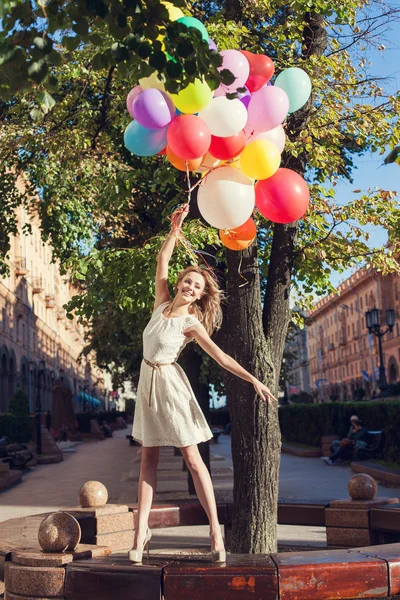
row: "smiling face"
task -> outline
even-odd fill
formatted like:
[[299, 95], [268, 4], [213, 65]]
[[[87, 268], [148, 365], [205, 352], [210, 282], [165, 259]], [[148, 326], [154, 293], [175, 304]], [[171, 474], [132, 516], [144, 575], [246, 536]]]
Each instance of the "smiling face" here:
[[204, 292], [205, 285], [205, 281], [202, 275], [194, 271], [190, 271], [184, 276], [182, 280], [177, 287], [177, 295], [184, 300], [189, 304], [201, 298]]

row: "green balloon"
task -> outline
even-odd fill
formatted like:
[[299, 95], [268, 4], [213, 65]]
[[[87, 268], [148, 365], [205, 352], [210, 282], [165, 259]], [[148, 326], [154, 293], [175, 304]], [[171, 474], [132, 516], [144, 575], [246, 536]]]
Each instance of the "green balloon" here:
[[275, 80], [275, 86], [279, 87], [285, 91], [289, 99], [289, 113], [293, 113], [303, 107], [307, 101], [310, 95], [312, 87], [311, 81], [307, 73], [298, 67], [291, 67], [282, 71]]
[[207, 30], [201, 21], [193, 17], [188, 16], [184, 16], [184, 17], [179, 18], [176, 22], [184, 25], [189, 28], [194, 28], [200, 31], [201, 34], [203, 39], [204, 40], [208, 42], [209, 38], [209, 36]]

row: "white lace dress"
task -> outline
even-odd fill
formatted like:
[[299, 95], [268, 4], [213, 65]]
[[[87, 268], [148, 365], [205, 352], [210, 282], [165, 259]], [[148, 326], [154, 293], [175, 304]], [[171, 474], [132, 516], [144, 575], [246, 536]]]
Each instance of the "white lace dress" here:
[[154, 312], [143, 333], [143, 355], [138, 386], [132, 437], [144, 446], [168, 446], [183, 447], [200, 443], [212, 439], [212, 433], [191, 387], [187, 377], [182, 368], [175, 362], [183, 349], [190, 340], [182, 332], [199, 321], [192, 315], [180, 317], [165, 317], [163, 313], [169, 302], [160, 305]]

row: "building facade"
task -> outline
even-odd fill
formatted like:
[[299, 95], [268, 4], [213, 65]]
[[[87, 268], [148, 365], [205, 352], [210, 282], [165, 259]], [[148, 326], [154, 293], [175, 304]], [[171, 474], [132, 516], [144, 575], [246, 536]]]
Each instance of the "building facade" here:
[[[76, 411], [86, 410], [90, 407], [109, 408], [109, 392], [106, 388], [104, 374], [89, 358], [79, 358], [84, 345], [84, 330], [76, 321], [67, 319], [63, 306], [78, 293], [66, 276], [61, 276], [57, 262], [52, 262], [52, 246], [42, 240], [38, 218], [30, 215], [21, 206], [18, 210], [18, 234], [12, 237], [9, 264], [9, 276], [0, 279], [0, 414], [7, 411], [9, 401], [17, 388], [22, 388], [28, 396], [31, 412], [34, 412], [39, 392], [43, 411], [51, 410], [53, 382], [59, 375], [67, 382], [74, 396]], [[26, 236], [23, 228], [29, 224], [32, 232]]]
[[377, 337], [369, 332], [366, 326], [365, 312], [375, 307], [379, 310], [381, 326], [386, 327], [385, 311], [390, 308], [395, 310], [395, 324], [392, 332], [387, 332], [383, 339], [383, 362], [388, 383], [396, 383], [399, 379], [400, 351], [400, 278], [398, 274], [391, 274], [384, 276], [370, 269], [361, 269], [340, 285], [337, 293], [329, 295], [316, 303], [308, 321], [308, 343], [310, 364], [311, 384], [317, 399], [321, 401], [370, 398], [375, 394], [379, 381], [379, 349]]
[[301, 392], [311, 393], [310, 369], [308, 345], [308, 327], [302, 329], [296, 328], [294, 332], [289, 335], [285, 345], [285, 351], [287, 363], [287, 368], [286, 395], [290, 398], [294, 396], [298, 396]]

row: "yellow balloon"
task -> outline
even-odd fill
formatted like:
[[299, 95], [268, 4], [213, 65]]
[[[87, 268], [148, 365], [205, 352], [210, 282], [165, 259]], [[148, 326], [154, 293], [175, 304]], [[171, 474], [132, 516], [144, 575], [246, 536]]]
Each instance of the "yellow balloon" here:
[[162, 2], [161, 2], [167, 9], [167, 10], [169, 14], [170, 21], [175, 21], [185, 16], [181, 9], [175, 6], [170, 2], [166, 1]]
[[281, 155], [277, 146], [271, 141], [263, 139], [259, 139], [250, 143], [245, 147], [240, 156], [240, 163], [242, 171], [250, 178], [260, 180], [269, 178], [278, 170], [281, 159]]
[[171, 97], [175, 105], [180, 112], [187, 114], [194, 114], [204, 109], [212, 99], [213, 95], [212, 91], [206, 82], [199, 79], [195, 79], [194, 83], [191, 83], [177, 94], [171, 94]]
[[161, 78], [159, 78], [158, 74], [159, 73], [155, 72], [148, 77], [146, 77], [139, 79], [139, 85], [143, 88], [141, 89], [155, 88], [161, 91], [165, 91], [164, 81], [166, 80], [164, 78], [161, 74]]

